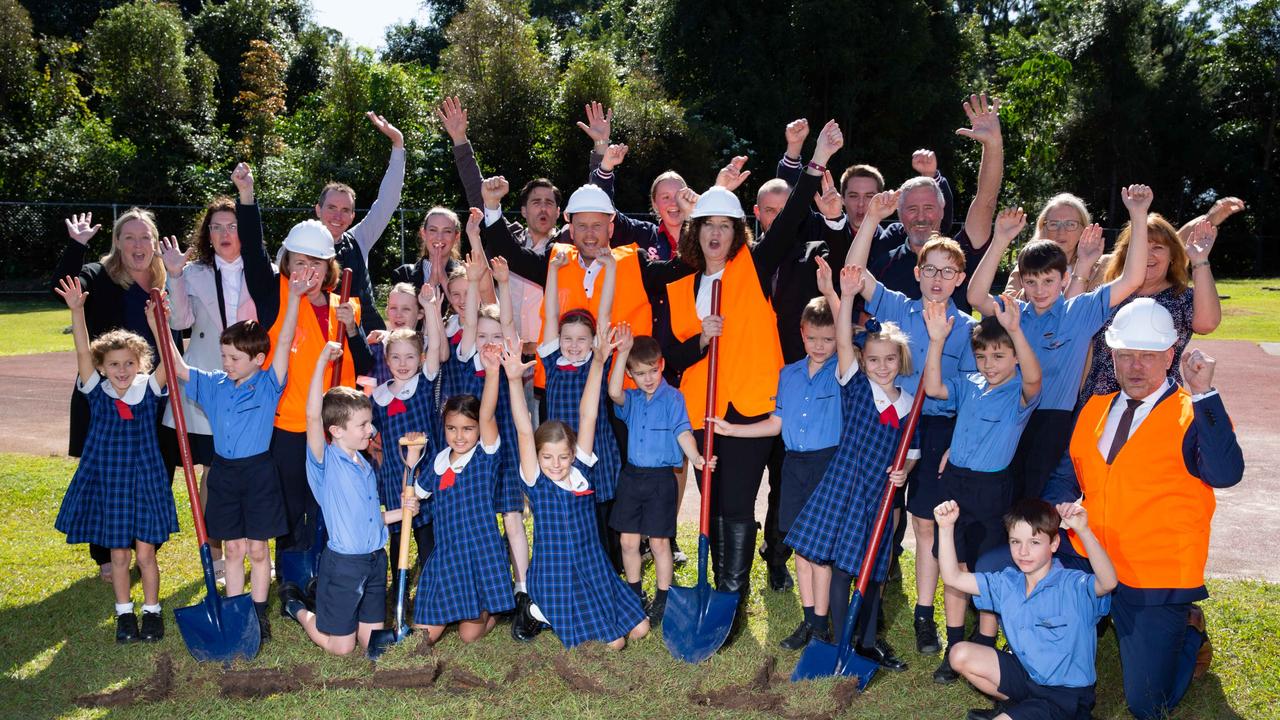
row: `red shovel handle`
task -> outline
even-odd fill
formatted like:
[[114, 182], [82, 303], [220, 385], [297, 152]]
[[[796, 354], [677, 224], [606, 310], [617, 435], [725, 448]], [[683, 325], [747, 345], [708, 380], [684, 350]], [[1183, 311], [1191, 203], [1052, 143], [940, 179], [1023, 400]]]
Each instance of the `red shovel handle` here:
[[173, 343], [172, 338], [163, 336], [169, 332], [169, 323], [163, 297], [159, 289], [153, 288], [150, 293], [157, 332], [156, 340], [160, 350], [161, 359], [166, 375], [166, 382], [169, 393], [169, 401], [175, 422], [175, 427], [196, 534], [198, 546], [204, 546], [208, 540], [191, 453], [180, 389], [180, 384], [176, 375]]
[[[352, 270], [348, 268], [342, 270], [340, 286], [340, 297], [339, 304], [346, 304], [350, 298], [350, 291], [352, 280]], [[341, 385], [341, 377], [344, 357], [340, 356], [333, 361], [330, 387], [336, 387]], [[329, 339], [340, 343], [344, 342], [347, 333], [347, 329], [344, 322], [338, 321], [336, 325], [336, 335]]]
[[[704, 422], [704, 448], [703, 453], [704, 463], [701, 479], [700, 532], [703, 536], [709, 534], [711, 480], [712, 472], [709, 463], [714, 451], [714, 425]], [[706, 416], [715, 416], [718, 368], [719, 338], [714, 336], [709, 342], [708, 367], [706, 399]], [[712, 280], [711, 291], [711, 315], [719, 315], [721, 308], [721, 279]]]

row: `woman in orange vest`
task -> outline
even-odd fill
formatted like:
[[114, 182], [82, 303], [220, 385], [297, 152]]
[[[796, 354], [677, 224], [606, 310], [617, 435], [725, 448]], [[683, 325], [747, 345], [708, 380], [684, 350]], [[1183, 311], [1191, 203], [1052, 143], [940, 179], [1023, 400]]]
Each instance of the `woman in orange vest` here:
[[[341, 275], [331, 234], [320, 221], [308, 220], [297, 224], [290, 231], [280, 251], [278, 280], [280, 307], [287, 304], [288, 279], [292, 273], [312, 271], [324, 276], [324, 281], [303, 298], [308, 301], [299, 314], [294, 340], [289, 351], [294, 354], [285, 387], [277, 408], [270, 451], [278, 471], [284, 496], [289, 534], [276, 540], [276, 552], [311, 548], [320, 510], [306, 480], [306, 398], [313, 368], [329, 339], [337, 340], [339, 322], [346, 327], [346, 335], [342, 339], [344, 355], [352, 361], [342, 363], [340, 384], [354, 388], [356, 376], [371, 372], [372, 357], [361, 332], [359, 299], [352, 298], [346, 305], [339, 305], [339, 298], [332, 293]], [[271, 350], [266, 363], [281, 349], [276, 346], [284, 316], [270, 308], [259, 307], [262, 324], [270, 324]], [[282, 585], [287, 580], [305, 588], [308, 577], [281, 577]], [[327, 376], [323, 387], [326, 391], [332, 386]]]
[[[750, 424], [766, 418], [774, 411], [778, 375], [783, 362], [775, 315], [765, 293], [772, 269], [758, 268], [752, 257], [756, 250], [739, 201], [730, 190], [717, 185], [699, 197], [691, 189], [682, 190], [682, 202], [695, 201], [678, 243], [679, 257], [697, 272], [667, 285], [671, 339], [663, 348], [667, 366], [682, 372], [680, 386], [698, 442], [702, 444], [706, 417], [715, 416], [733, 423]], [[715, 454], [718, 458], [711, 484], [711, 549], [717, 589], [740, 594], [740, 605], [747, 599], [756, 537], [755, 502], [773, 439], [724, 437], [716, 439]], [[705, 407], [708, 372], [707, 348], [712, 337], [720, 337], [716, 408]], [[711, 285], [720, 279], [722, 315], [711, 315]]]

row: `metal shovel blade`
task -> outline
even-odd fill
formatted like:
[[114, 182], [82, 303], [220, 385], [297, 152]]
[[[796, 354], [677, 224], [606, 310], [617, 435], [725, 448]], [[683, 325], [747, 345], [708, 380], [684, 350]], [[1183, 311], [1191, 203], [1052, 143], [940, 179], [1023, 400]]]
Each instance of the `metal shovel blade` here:
[[200, 551], [205, 578], [206, 596], [200, 603], [175, 610], [175, 618], [182, 637], [191, 655], [199, 662], [216, 661], [228, 664], [238, 657], [253, 659], [259, 651], [261, 639], [259, 620], [252, 597], [248, 593], [225, 599], [217, 591], [209, 546], [204, 544]]
[[864, 691], [870, 681], [879, 668], [878, 664], [853, 652], [846, 652], [842, 662], [841, 657], [841, 649], [832, 643], [814, 638], [806, 646], [791, 677], [792, 682], [838, 676], [846, 677], [858, 676], [858, 692]]
[[689, 663], [699, 663], [714, 654], [724, 643], [731, 629], [738, 604], [738, 594], [714, 590], [704, 581], [691, 588], [672, 586], [669, 593], [666, 610], [662, 625], [664, 642], [673, 657]]
[[412, 627], [404, 621], [404, 610], [408, 573], [405, 568], [398, 571], [398, 588], [395, 623], [393, 627], [372, 631], [366, 653], [371, 660], [376, 660], [392, 646], [402, 641], [413, 632]]

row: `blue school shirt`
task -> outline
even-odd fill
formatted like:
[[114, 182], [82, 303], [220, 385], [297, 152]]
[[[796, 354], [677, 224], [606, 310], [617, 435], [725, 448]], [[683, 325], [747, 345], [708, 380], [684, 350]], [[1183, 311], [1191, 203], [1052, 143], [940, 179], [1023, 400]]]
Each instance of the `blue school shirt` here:
[[1021, 312], [1021, 329], [1036, 355], [1042, 370], [1042, 396], [1038, 409], [1053, 410], [1074, 410], [1078, 390], [1091, 349], [1092, 338], [1104, 325], [1111, 313], [1111, 289], [1109, 284], [1069, 299], [1059, 295], [1054, 304], [1038, 315], [1032, 303], [1019, 301]]
[[[911, 299], [901, 293], [889, 290], [878, 281], [871, 300], [866, 305], [866, 310], [881, 322], [893, 321], [908, 335], [912, 358], [913, 374], [900, 376], [896, 384], [912, 393], [917, 391], [929, 344], [929, 338], [923, 315], [923, 300]], [[972, 327], [977, 321], [957, 309], [954, 302], [948, 301], [947, 316], [955, 318], [953, 327], [944, 344], [941, 371], [942, 379], [946, 379], [977, 370], [971, 344]], [[955, 415], [955, 409], [936, 399], [925, 397], [922, 414], [949, 417]]]
[[353, 555], [373, 553], [387, 545], [388, 533], [382, 514], [375, 474], [368, 461], [359, 455], [356, 462], [333, 443], [327, 443], [322, 461], [313, 457], [309, 447], [306, 452], [308, 484], [322, 511], [329, 538], [327, 547], [334, 552]]
[[651, 398], [646, 398], [643, 390], [631, 389], [625, 391], [623, 404], [615, 408], [617, 417], [626, 424], [628, 430], [627, 461], [634, 466], [647, 468], [678, 467], [684, 465], [684, 455], [678, 443], [678, 438], [683, 432], [692, 430], [684, 398], [680, 392], [662, 380]]
[[286, 383], [279, 381], [274, 370], [269, 368], [257, 371], [238, 386], [225, 372], [190, 368], [185, 390], [189, 399], [200, 405], [209, 420], [216, 454], [226, 459], [243, 459], [264, 453], [269, 450], [277, 406]]
[[999, 386], [990, 387], [985, 377], [977, 372], [950, 378], [944, 381], [948, 391], [948, 399], [942, 402], [943, 406], [956, 412], [957, 420], [950, 447], [949, 463], [977, 472], [995, 472], [1005, 469], [1012, 461], [1022, 433], [1032, 413], [1038, 405], [1040, 396], [1036, 396], [1023, 407], [1021, 402], [1022, 378], [1020, 370], [1015, 370], [1014, 375]]
[[1095, 659], [1097, 640], [1096, 623], [1110, 611], [1111, 596], [1096, 597], [1094, 574], [1065, 568], [1058, 559], [1053, 559], [1050, 571], [1027, 596], [1025, 574], [1013, 566], [994, 573], [975, 573], [979, 591], [973, 598], [976, 608], [999, 614], [1005, 635], [1014, 653], [1033, 680], [1043, 686], [1086, 687], [1096, 683]]
[[833, 354], [811, 378], [808, 371], [808, 356], [784, 366], [780, 372], [774, 414], [782, 420], [782, 438], [788, 451], [805, 452], [834, 447], [840, 440], [842, 415], [840, 392], [836, 377], [837, 359]]

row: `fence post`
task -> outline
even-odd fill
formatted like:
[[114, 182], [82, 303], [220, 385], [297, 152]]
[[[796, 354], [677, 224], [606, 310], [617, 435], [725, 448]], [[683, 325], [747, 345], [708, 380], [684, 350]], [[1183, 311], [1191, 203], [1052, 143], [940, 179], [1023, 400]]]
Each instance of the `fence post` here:
[[404, 212], [403, 208], [398, 208], [397, 212], [399, 217], [399, 241], [400, 251], [399, 264], [404, 264], [406, 261], [405, 256], [404, 233]]

